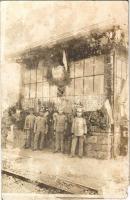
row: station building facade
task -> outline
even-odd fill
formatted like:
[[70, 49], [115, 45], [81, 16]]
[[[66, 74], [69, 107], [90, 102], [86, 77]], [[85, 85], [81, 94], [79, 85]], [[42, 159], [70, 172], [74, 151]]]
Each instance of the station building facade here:
[[[83, 106], [83, 109], [88, 117], [88, 122], [91, 114], [96, 116], [97, 111], [101, 111], [104, 106], [106, 101], [109, 102], [108, 108], [108, 112], [112, 112], [112, 116], [113, 120], [105, 121], [105, 123], [110, 123], [110, 127], [102, 128], [91, 124], [90, 134], [88, 134], [85, 147], [85, 155], [89, 157], [101, 158], [111, 158], [120, 154], [119, 152], [121, 137], [121, 123], [122, 119], [126, 119], [123, 126], [124, 126], [128, 132], [127, 119], [127, 114], [124, 110], [122, 115], [121, 110], [122, 104], [125, 111], [125, 104], [128, 98], [122, 100], [124, 103], [120, 103], [121, 95], [124, 95], [123, 91], [128, 87], [128, 55], [127, 44], [124, 31], [118, 26], [113, 27], [99, 31], [93, 31], [86, 35], [70, 37], [58, 40], [57, 41], [46, 46], [40, 46], [28, 50], [22, 53], [18, 62], [20, 62], [22, 66], [22, 75], [21, 103], [24, 110], [32, 106], [37, 113], [41, 106], [46, 106], [53, 105], [57, 107], [62, 106], [65, 113], [72, 113], [73, 107], [79, 104]], [[61, 70], [63, 66], [63, 75]], [[99, 123], [102, 123], [103, 117]], [[53, 75], [53, 68], [55, 72]]]

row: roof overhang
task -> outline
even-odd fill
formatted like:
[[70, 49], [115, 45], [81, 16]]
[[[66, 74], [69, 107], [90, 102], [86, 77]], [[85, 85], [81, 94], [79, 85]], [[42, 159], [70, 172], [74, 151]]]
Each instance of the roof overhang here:
[[[68, 57], [71, 60], [75, 59], [79, 59], [79, 55], [81, 57], [87, 56], [88, 57], [91, 55], [95, 48], [97, 48], [97, 52], [93, 52], [93, 55], [101, 54], [105, 53], [109, 51], [113, 48], [113, 44], [111, 45], [106, 45], [101, 51], [99, 41], [107, 31], [113, 31], [114, 26], [119, 26], [112, 20], [106, 24], [106, 20], [104, 23], [98, 24], [93, 25], [89, 27], [85, 27], [74, 33], [65, 33], [64, 35], [60, 35], [50, 41], [47, 41], [46, 44], [38, 43], [33, 44], [30, 48], [25, 49], [25, 50], [14, 55], [8, 56], [12, 59], [19, 62], [23, 62], [28, 59], [32, 60], [41, 59], [45, 59], [49, 57], [52, 59], [55, 57], [57, 57], [61, 56], [63, 48], [67, 51]], [[128, 34], [126, 29], [122, 26], [120, 26], [121, 30], [125, 33], [125, 39], [128, 40]], [[96, 45], [92, 47], [91, 48], [93, 41], [91, 40], [94, 40]]]

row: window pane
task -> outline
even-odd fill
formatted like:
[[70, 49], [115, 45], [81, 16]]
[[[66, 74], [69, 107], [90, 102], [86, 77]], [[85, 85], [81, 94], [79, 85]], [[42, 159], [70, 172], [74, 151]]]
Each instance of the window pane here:
[[117, 72], [115, 73], [117, 73], [117, 77], [121, 78], [121, 68], [122, 62], [119, 60], [117, 60], [117, 64], [116, 68]]
[[94, 79], [94, 93], [97, 94], [103, 94], [104, 92], [104, 75], [99, 75], [101, 76], [95, 76]]
[[76, 78], [75, 81], [75, 95], [83, 95], [83, 78]]
[[83, 75], [83, 69], [84, 63], [82, 59], [81, 61], [75, 62], [75, 77], [82, 77]]
[[36, 84], [31, 84], [30, 93], [30, 98], [35, 98], [36, 92]]
[[88, 59], [85, 59], [85, 63], [84, 72], [84, 76], [88, 76], [93, 75], [93, 66], [92, 59], [91, 61], [88, 57]]
[[42, 70], [38, 69], [37, 70], [37, 82], [42, 82]]
[[35, 83], [36, 81], [36, 69], [32, 69], [31, 72], [31, 83]]
[[50, 98], [50, 102], [58, 104], [57, 103], [57, 97], [52, 97], [54, 98]]
[[74, 79], [72, 79], [70, 84], [67, 86], [66, 87], [66, 96], [70, 96], [74, 95]]
[[49, 97], [49, 83], [48, 82], [44, 82], [43, 85], [43, 97]]
[[22, 105], [23, 109], [28, 109], [29, 107], [29, 103], [28, 99], [24, 99], [24, 102], [23, 100]]
[[70, 77], [73, 78], [74, 78], [74, 65], [73, 61], [70, 65]]
[[44, 66], [43, 69], [43, 77], [47, 77], [47, 67]]
[[95, 57], [95, 62], [94, 73], [95, 75], [100, 74], [104, 74], [104, 56], [99, 56]]
[[31, 108], [35, 106], [35, 99], [30, 99], [29, 102], [29, 107]]
[[43, 105], [47, 105], [48, 101], [49, 103], [49, 98], [47, 96], [45, 99], [45, 96], [42, 100], [42, 102], [45, 104]]
[[47, 82], [47, 78], [45, 77], [43, 77], [43, 82]]
[[84, 80], [84, 94], [87, 95], [93, 94], [93, 77], [85, 77]]
[[37, 97], [40, 98], [42, 97], [42, 83], [37, 83]]
[[24, 81], [25, 85], [26, 83], [30, 83], [30, 70], [29, 69], [25, 69], [24, 74]]
[[24, 86], [24, 92], [25, 96], [24, 94], [25, 98], [29, 98], [29, 93], [30, 85], [28, 84]]
[[57, 97], [57, 86], [53, 85], [55, 86], [50, 86], [50, 97]]

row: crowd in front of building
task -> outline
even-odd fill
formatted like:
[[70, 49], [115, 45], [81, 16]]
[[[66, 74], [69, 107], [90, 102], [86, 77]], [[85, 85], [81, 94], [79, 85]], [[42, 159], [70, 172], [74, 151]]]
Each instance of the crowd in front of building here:
[[[12, 130], [13, 136], [13, 148], [17, 147], [23, 149], [29, 149], [33, 151], [41, 151], [45, 149], [50, 149], [52, 152], [57, 153], [59, 152], [70, 155], [72, 157], [78, 154], [79, 158], [86, 154], [85, 151], [85, 147], [87, 144], [87, 139], [96, 131], [102, 134], [107, 133], [108, 131], [112, 132], [112, 127], [111, 123], [110, 118], [104, 106], [101, 109], [94, 112], [85, 112], [81, 104], [74, 108], [70, 114], [62, 107], [57, 108], [49, 106], [42, 106], [37, 113], [34, 108], [23, 109], [19, 109], [15, 106], [5, 110], [3, 113], [1, 127], [1, 140], [2, 148], [6, 148], [8, 145], [8, 137], [10, 134], [10, 130]], [[126, 140], [121, 141], [121, 152], [124, 152], [124, 156], [127, 151], [127, 136], [121, 137]]]
[[81, 158], [83, 155], [84, 143], [86, 139], [87, 134], [90, 134], [89, 127], [89, 123], [93, 123], [93, 120], [89, 117], [87, 121], [84, 113], [83, 108], [80, 104], [72, 113], [65, 113], [63, 108], [56, 109], [56, 107], [52, 110], [46, 107], [42, 107], [39, 112], [35, 112], [33, 108], [29, 108], [28, 110], [14, 111], [11, 107], [11, 109], [5, 111], [3, 115], [2, 122], [3, 127], [2, 130], [2, 145], [5, 149], [7, 143], [8, 131], [11, 125], [13, 124], [14, 146], [15, 146], [16, 141], [19, 137], [19, 130], [21, 130], [24, 135], [24, 141], [23, 148], [27, 149], [31, 149], [34, 151], [38, 150], [42, 150], [47, 147], [50, 147], [55, 154], [59, 152], [63, 153], [67, 153], [74, 157], [76, 152]]

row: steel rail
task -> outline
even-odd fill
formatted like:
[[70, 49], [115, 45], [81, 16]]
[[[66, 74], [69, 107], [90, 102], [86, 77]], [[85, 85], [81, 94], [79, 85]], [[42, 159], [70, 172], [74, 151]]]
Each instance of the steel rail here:
[[3, 169], [2, 170], [2, 174], [4, 175], [11, 176], [26, 182], [30, 183], [35, 184], [39, 187], [42, 188], [58, 190], [60, 193], [69, 194], [88, 194], [97, 195], [99, 191], [93, 188], [87, 187], [78, 183], [75, 183], [71, 181], [67, 180], [66, 180], [63, 178], [56, 178], [52, 180], [54, 181], [47, 181], [47, 179], [46, 177], [41, 180], [34, 180], [32, 179], [28, 176], [23, 175], [9, 170]]

